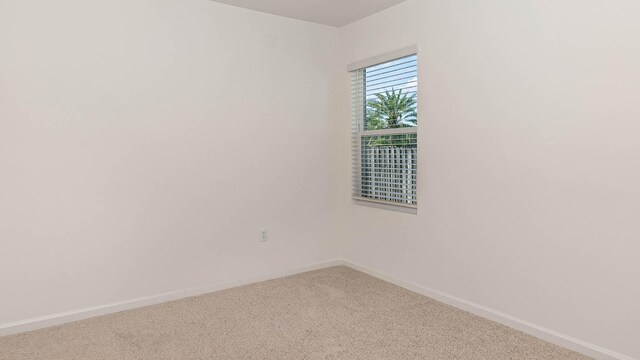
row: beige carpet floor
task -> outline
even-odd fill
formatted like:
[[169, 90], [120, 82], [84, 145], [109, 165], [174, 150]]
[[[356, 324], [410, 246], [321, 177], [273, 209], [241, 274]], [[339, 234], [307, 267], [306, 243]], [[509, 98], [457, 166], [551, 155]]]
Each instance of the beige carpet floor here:
[[241, 359], [534, 359], [588, 359], [583, 356], [512, 329], [462, 311], [345, 267], [333, 267], [163, 304], [146, 307], [22, 334], [0, 338], [0, 360], [61, 360], [134, 359], [138, 360]]

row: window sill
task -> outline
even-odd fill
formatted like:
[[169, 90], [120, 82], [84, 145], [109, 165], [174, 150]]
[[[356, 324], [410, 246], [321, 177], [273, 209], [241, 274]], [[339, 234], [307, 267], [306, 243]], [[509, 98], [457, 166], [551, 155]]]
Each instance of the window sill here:
[[398, 205], [387, 202], [379, 201], [364, 198], [354, 197], [352, 199], [353, 204], [360, 206], [372, 207], [375, 208], [394, 211], [399, 212], [410, 214], [417, 215], [417, 206], [405, 205]]

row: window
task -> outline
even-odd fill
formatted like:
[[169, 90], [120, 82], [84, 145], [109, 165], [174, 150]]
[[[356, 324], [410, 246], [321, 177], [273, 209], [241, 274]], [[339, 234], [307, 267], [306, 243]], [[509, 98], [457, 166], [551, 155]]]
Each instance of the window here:
[[353, 199], [360, 201], [390, 205], [406, 209], [417, 209], [417, 128], [418, 124], [417, 101], [417, 57], [414, 50], [411, 55], [397, 56], [390, 61], [372, 61], [374, 65], [350, 65], [352, 84], [352, 145]]

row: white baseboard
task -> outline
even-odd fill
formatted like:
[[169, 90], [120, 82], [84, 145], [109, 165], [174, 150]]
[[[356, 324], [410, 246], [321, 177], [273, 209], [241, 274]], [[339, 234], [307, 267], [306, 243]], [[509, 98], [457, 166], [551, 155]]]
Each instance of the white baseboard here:
[[509, 315], [450, 295], [409, 282], [402, 280], [362, 265], [347, 260], [343, 260], [343, 265], [362, 272], [412, 291], [426, 296], [452, 306], [510, 327], [557, 345], [583, 354], [599, 360], [635, 360], [632, 358], [573, 337], [562, 334], [558, 332]]
[[160, 294], [114, 303], [54, 314], [10, 323], [0, 324], [0, 336], [16, 334], [90, 318], [132, 309], [200, 295], [222, 290], [287, 276], [334, 266], [342, 265], [342, 261], [336, 260], [270, 274], [241, 280], [194, 288], [186, 289]]

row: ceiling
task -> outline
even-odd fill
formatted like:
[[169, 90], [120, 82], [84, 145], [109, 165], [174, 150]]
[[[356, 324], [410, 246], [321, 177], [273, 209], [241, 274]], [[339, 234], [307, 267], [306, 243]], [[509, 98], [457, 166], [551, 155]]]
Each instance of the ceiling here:
[[213, 0], [218, 2], [277, 15], [333, 26], [340, 27], [363, 18], [400, 3], [405, 0]]

